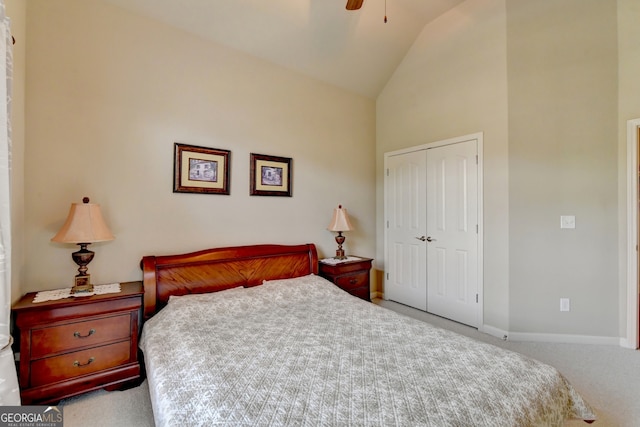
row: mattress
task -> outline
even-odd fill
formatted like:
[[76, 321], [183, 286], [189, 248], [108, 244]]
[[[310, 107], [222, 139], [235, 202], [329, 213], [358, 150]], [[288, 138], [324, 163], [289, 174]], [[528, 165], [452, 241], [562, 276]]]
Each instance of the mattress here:
[[310, 275], [301, 278], [272, 281], [253, 288], [236, 288], [216, 293], [171, 297], [169, 304], [144, 325], [140, 346], [144, 354], [156, 426], [198, 425], [269, 426], [509, 426], [562, 426], [567, 418], [595, 420], [594, 412], [562, 375], [555, 368], [519, 354], [436, 327], [353, 297], [319, 276]]

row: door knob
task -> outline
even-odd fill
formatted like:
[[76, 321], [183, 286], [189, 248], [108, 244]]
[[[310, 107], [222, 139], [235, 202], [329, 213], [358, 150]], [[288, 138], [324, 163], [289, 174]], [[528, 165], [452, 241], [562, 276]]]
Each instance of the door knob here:
[[429, 242], [435, 241], [437, 240], [433, 238], [429, 236], [429, 237], [426, 238], [426, 241]]
[[417, 239], [421, 241], [425, 241], [428, 239], [424, 236], [420, 236], [422, 237], [414, 237]]

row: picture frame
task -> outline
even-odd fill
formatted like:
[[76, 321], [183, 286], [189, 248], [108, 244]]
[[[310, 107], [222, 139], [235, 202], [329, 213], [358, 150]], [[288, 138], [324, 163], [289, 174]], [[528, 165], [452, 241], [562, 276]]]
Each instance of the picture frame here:
[[250, 153], [250, 195], [255, 196], [271, 196], [292, 197], [292, 158], [274, 156]]
[[230, 156], [231, 152], [227, 150], [178, 143], [174, 143], [174, 170], [173, 193], [182, 193], [221, 194], [230, 195]]

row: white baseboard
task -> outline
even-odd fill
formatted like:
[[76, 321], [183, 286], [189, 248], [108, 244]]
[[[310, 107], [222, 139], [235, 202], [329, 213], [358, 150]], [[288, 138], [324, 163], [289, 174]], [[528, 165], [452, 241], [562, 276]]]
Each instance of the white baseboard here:
[[508, 331], [501, 330], [501, 329], [486, 325], [483, 325], [478, 328], [478, 331], [482, 332], [487, 334], [501, 339], [506, 340], [510, 338], [509, 335]]
[[[625, 337], [611, 337], [565, 334], [510, 332], [486, 324], [479, 327], [477, 331], [505, 340], [513, 341], [534, 342], [562, 343], [571, 344], [589, 344], [619, 346], [625, 348], [633, 348]], [[384, 299], [384, 294], [377, 292], [371, 292], [371, 298], [379, 298]]]
[[636, 350], [636, 348], [635, 343], [630, 343], [628, 339], [625, 337], [621, 337], [619, 343], [620, 347], [629, 349]]
[[610, 345], [631, 348], [624, 343], [624, 339], [616, 337], [608, 337], [564, 334], [542, 333], [532, 333], [510, 332], [486, 325], [484, 325], [477, 329], [482, 332], [504, 340], [527, 342], [540, 342], [557, 343], [580, 344]]
[[512, 341], [544, 342], [555, 343], [582, 344], [610, 345], [617, 346], [621, 344], [619, 337], [608, 337], [596, 336], [578, 335], [562, 334], [540, 333], [532, 333], [512, 332], [508, 334], [508, 339]]

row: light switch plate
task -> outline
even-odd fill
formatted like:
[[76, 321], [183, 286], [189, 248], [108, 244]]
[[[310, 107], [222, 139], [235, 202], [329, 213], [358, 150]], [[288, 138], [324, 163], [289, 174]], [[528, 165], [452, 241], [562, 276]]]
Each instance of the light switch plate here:
[[564, 215], [560, 217], [560, 227], [563, 229], [575, 229], [576, 227], [575, 216], [571, 215]]

